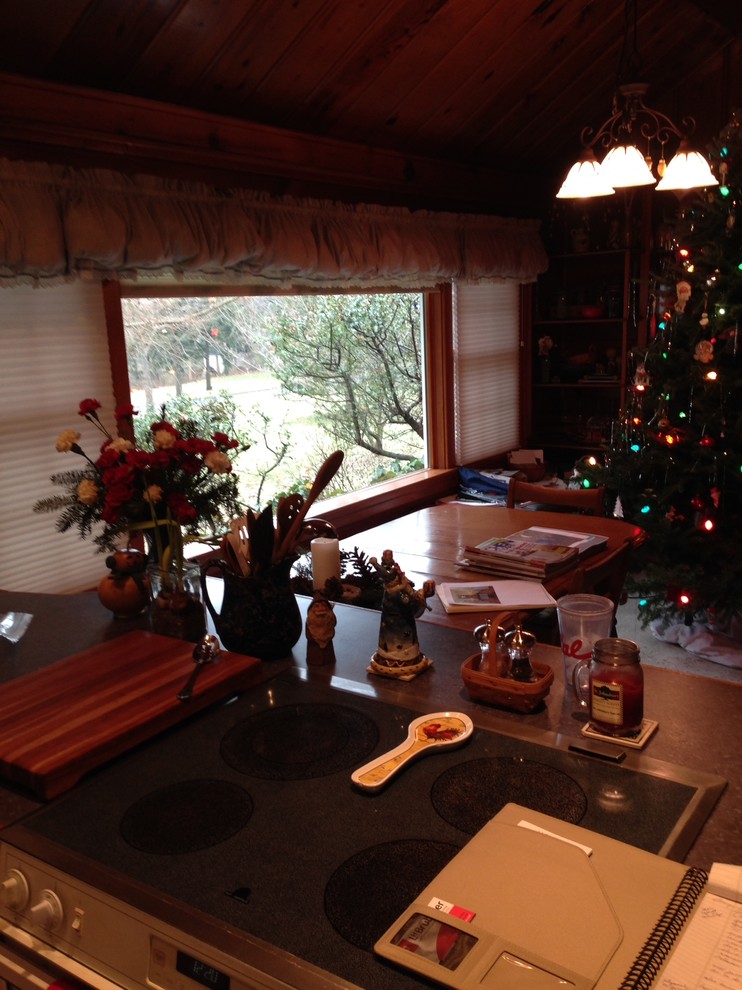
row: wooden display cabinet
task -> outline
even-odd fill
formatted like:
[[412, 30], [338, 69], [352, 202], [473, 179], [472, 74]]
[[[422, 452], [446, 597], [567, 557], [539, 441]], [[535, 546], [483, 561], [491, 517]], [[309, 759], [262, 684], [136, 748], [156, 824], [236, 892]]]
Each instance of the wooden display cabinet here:
[[624, 400], [629, 370], [629, 353], [640, 338], [639, 326], [647, 282], [648, 237], [636, 230], [628, 237], [624, 220], [620, 239], [638, 245], [629, 247], [605, 246], [607, 224], [603, 216], [602, 238], [576, 226], [566, 230], [559, 247], [569, 248], [551, 252], [549, 268], [523, 296], [522, 369], [522, 441], [525, 446], [544, 450], [548, 466], [561, 473], [570, 469], [582, 454], [598, 451], [609, 444], [613, 425]]

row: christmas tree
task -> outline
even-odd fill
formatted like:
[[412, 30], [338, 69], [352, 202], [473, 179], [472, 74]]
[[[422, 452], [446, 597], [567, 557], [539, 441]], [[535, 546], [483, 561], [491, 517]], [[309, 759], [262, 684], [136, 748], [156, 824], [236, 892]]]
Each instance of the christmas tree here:
[[586, 484], [604, 482], [616, 500], [615, 514], [635, 523], [647, 533], [647, 541], [636, 553], [628, 583], [629, 593], [638, 597], [643, 626], [653, 619], [714, 622], [721, 626], [742, 608], [742, 348], [738, 328], [742, 313], [742, 137], [739, 115], [735, 115], [709, 148], [709, 158], [720, 185], [683, 202], [668, 227], [662, 270], [654, 275], [654, 301], [648, 344], [632, 351], [628, 393], [603, 466], [585, 470]]

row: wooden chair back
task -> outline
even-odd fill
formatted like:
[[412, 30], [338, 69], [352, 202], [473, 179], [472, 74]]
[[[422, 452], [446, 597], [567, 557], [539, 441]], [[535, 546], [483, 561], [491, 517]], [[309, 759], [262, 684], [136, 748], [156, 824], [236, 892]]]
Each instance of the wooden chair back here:
[[507, 508], [513, 508], [519, 502], [531, 501], [548, 508], [552, 507], [582, 514], [605, 516], [605, 488], [602, 486], [590, 489], [574, 489], [545, 486], [512, 478], [508, 487]]

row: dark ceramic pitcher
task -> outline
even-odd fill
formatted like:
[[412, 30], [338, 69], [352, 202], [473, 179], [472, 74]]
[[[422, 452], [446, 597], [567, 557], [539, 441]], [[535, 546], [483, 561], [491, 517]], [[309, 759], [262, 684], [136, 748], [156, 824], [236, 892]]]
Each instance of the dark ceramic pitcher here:
[[[202, 571], [201, 580], [204, 599], [223, 647], [232, 651], [266, 660], [280, 659], [288, 656], [300, 637], [303, 623], [297, 601], [290, 585], [290, 574], [294, 558], [287, 558], [271, 567], [264, 575], [255, 577], [236, 574], [223, 560], [214, 560]], [[206, 581], [207, 572], [217, 566], [221, 571], [224, 583], [224, 594], [220, 613], [216, 612], [210, 599]]]

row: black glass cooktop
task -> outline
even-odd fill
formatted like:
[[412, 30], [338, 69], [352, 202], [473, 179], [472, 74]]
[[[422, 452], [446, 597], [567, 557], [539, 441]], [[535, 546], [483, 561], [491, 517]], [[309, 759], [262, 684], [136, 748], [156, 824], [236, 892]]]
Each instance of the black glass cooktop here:
[[[265, 941], [370, 990], [395, 990], [420, 985], [371, 955], [372, 944], [480, 827], [511, 801], [657, 853], [699, 803], [700, 785], [677, 768], [647, 760], [648, 773], [572, 752], [558, 736], [535, 731], [526, 738], [479, 728], [462, 748], [441, 750], [411, 763], [380, 792], [361, 792], [351, 783], [351, 771], [401, 743], [416, 714], [288, 672], [166, 734], [91, 775], [76, 788], [6, 832], [7, 842], [26, 831], [38, 842], [70, 850], [104, 868]], [[713, 800], [694, 827], [699, 830]], [[694, 838], [686, 826], [684, 842]]]

